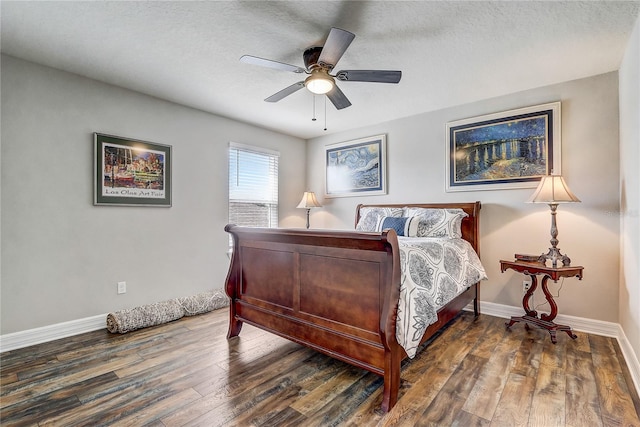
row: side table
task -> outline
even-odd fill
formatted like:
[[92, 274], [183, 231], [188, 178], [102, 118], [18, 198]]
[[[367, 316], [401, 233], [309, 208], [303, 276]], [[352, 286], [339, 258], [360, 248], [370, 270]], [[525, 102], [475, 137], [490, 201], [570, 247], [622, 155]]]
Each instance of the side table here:
[[[570, 326], [563, 325], [559, 325], [553, 322], [558, 313], [557, 306], [552, 295], [549, 291], [547, 285], [548, 280], [551, 279], [555, 282], [560, 278], [567, 277], [577, 277], [581, 280], [583, 276], [583, 266], [547, 267], [545, 264], [537, 262], [515, 261], [508, 261], [500, 260], [501, 272], [511, 269], [524, 274], [530, 277], [532, 282], [531, 286], [524, 296], [522, 302], [525, 312], [525, 316], [512, 316], [510, 322], [506, 323], [506, 327], [509, 328], [516, 322], [524, 322], [527, 329], [529, 325], [548, 330], [551, 336], [551, 340], [554, 344], [557, 342], [556, 331], [564, 331], [573, 339], [577, 338]], [[550, 306], [550, 314], [541, 313], [539, 317], [537, 312], [529, 306], [529, 302], [533, 294], [537, 287], [537, 275], [543, 275], [542, 284], [542, 289], [546, 299]]]

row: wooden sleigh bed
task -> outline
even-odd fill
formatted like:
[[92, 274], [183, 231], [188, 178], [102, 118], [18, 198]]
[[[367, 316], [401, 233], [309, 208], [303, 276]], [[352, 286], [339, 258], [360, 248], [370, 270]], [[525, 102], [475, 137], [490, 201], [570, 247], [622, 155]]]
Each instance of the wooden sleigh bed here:
[[[401, 361], [408, 355], [396, 340], [396, 322], [401, 279], [400, 259], [397, 232], [390, 230], [374, 233], [367, 232], [294, 229], [246, 228], [229, 224], [224, 229], [233, 236], [234, 246], [225, 291], [231, 300], [228, 339], [239, 335], [243, 322], [250, 324], [309, 347], [335, 358], [383, 376], [384, 380], [382, 410], [387, 412], [396, 404], [400, 385]], [[480, 202], [468, 203], [381, 205], [358, 205], [356, 215], [356, 225], [360, 219], [361, 211], [368, 207], [413, 207], [464, 210], [468, 215], [461, 223], [462, 238], [468, 241], [479, 255], [479, 220]], [[426, 341], [451, 320], [472, 301], [475, 315], [479, 315], [479, 284], [475, 283], [437, 311], [437, 321], [427, 328], [421, 341]]]

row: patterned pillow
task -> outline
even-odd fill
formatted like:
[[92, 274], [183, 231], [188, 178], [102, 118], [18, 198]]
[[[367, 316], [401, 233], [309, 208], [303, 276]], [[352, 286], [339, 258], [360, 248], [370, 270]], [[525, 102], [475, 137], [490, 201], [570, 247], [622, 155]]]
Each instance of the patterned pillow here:
[[363, 207], [360, 211], [360, 218], [356, 227], [356, 231], [375, 232], [377, 227], [379, 217], [402, 217], [404, 208], [392, 208], [370, 207]]
[[462, 238], [461, 225], [463, 219], [469, 215], [461, 209], [448, 209], [420, 208], [406, 207], [404, 211], [404, 216], [416, 216], [420, 217], [417, 233], [417, 237], [433, 237], [456, 238]]
[[388, 229], [393, 229], [398, 236], [416, 237], [420, 220], [420, 217], [379, 217], [376, 231], [382, 231]]

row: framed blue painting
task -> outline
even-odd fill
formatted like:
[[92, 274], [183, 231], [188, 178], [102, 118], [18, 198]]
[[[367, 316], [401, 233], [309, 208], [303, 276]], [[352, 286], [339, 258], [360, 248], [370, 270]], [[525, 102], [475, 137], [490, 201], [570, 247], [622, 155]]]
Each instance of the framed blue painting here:
[[536, 187], [542, 176], [561, 172], [561, 133], [560, 102], [550, 103], [460, 120], [447, 123], [446, 128], [447, 157], [446, 162], [446, 192], [487, 190]]
[[386, 194], [386, 135], [377, 135], [369, 137], [330, 145], [325, 147], [325, 197], [338, 197], [376, 195]]

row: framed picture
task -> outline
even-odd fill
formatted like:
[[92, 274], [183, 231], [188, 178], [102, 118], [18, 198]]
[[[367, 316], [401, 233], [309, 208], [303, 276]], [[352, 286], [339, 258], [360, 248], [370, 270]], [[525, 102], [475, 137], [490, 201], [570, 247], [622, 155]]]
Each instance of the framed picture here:
[[446, 192], [536, 187], [543, 175], [554, 173], [561, 174], [561, 131], [560, 102], [529, 107], [450, 122], [446, 124]]
[[326, 163], [325, 172], [325, 197], [336, 197], [379, 195], [386, 194], [386, 135], [377, 135], [371, 137], [334, 144], [325, 147], [325, 159]]
[[94, 205], [143, 206], [171, 207], [171, 146], [95, 133], [94, 138]]

